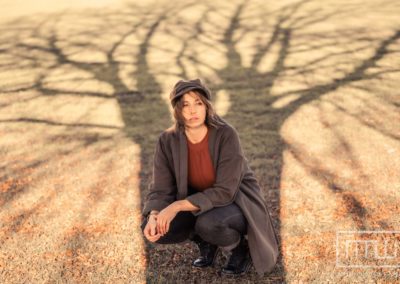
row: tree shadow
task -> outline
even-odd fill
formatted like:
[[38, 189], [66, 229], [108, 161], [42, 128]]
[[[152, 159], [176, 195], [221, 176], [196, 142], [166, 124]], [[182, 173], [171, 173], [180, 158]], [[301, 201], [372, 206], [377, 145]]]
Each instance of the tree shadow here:
[[[312, 161], [303, 157], [302, 153], [283, 139], [281, 133], [284, 123], [303, 106], [318, 100], [325, 95], [342, 87], [377, 78], [386, 73], [400, 71], [395, 69], [382, 68], [376, 72], [377, 63], [393, 51], [389, 49], [400, 37], [399, 29], [382, 41], [364, 37], [363, 31], [355, 29], [340, 33], [325, 34], [316, 32], [307, 34], [304, 30], [311, 26], [350, 12], [350, 5], [332, 11], [315, 8], [308, 14], [300, 13], [311, 1], [301, 1], [270, 11], [261, 6], [255, 12], [257, 17], [275, 19], [273, 24], [265, 22], [265, 26], [248, 27], [244, 25], [249, 2], [244, 1], [236, 6], [230, 16], [217, 6], [195, 2], [182, 5], [171, 4], [167, 7], [139, 7], [134, 5], [126, 6], [126, 13], [105, 11], [93, 18], [108, 18], [107, 26], [102, 25], [82, 31], [86, 39], [82, 42], [77, 42], [58, 32], [57, 28], [62, 22], [62, 14], [58, 14], [30, 27], [24, 25], [30, 21], [22, 18], [24, 28], [16, 35], [17, 29], [5, 35], [1, 43], [0, 54], [17, 62], [17, 68], [30, 68], [36, 72], [33, 80], [19, 84], [3, 84], [0, 90], [2, 96], [27, 92], [34, 92], [32, 96], [0, 104], [0, 109], [6, 109], [17, 103], [45, 97], [53, 98], [66, 93], [70, 96], [115, 100], [118, 105], [123, 123], [123, 127], [79, 122], [69, 123], [24, 116], [0, 119], [1, 124], [19, 123], [44, 124], [50, 127], [121, 129], [132, 141], [140, 146], [140, 192], [144, 198], [150, 181], [154, 146], [159, 134], [170, 125], [170, 115], [167, 103], [162, 97], [165, 92], [159, 78], [163, 75], [188, 79], [194, 73], [203, 78], [214, 93], [225, 90], [229, 92], [230, 108], [224, 118], [238, 129], [246, 155], [260, 183], [281, 245], [280, 194], [284, 150], [288, 149], [310, 174], [328, 185], [332, 192], [341, 196], [346, 211], [353, 219], [358, 229], [367, 229], [366, 219], [370, 217], [360, 201], [338, 182], [334, 172], [320, 170], [318, 160]], [[211, 270], [195, 272], [185, 266], [172, 272], [173, 263], [178, 260], [188, 267], [191, 260], [183, 255], [193, 255], [193, 247], [186, 244], [183, 248], [176, 246], [166, 249], [148, 244], [146, 253], [149, 260], [146, 274], [149, 281], [166, 280], [193, 281], [199, 277], [210, 279], [215, 276]], [[373, 55], [354, 63], [352, 69], [334, 78], [329, 77], [321, 83], [275, 94], [273, 90], [282, 76], [311, 74], [325, 61], [330, 69], [334, 67], [330, 59], [364, 50], [372, 42], [378, 42]], [[347, 50], [328, 52], [319, 58], [295, 66], [287, 63], [290, 57], [302, 52], [334, 46], [341, 37], [364, 43], [361, 47], [352, 47]], [[150, 51], [162, 50], [174, 58], [177, 71], [155, 71], [149, 63]], [[216, 67], [211, 63], [203, 62], [192, 46], [203, 43], [208, 46], [209, 50], [224, 50], [223, 55], [227, 60], [224, 67]], [[260, 38], [255, 45], [255, 51], [249, 64], [245, 65], [244, 60], [238, 46], [250, 32], [257, 33]], [[379, 123], [366, 122], [362, 115], [353, 115], [360, 123], [392, 139], [400, 140], [400, 136]], [[176, 15], [185, 13], [185, 9], [199, 8], [204, 8], [197, 21], [186, 25], [185, 19], [172, 21]], [[83, 50], [97, 50], [103, 55], [103, 60], [83, 60], [74, 58], [74, 47]], [[80, 84], [93, 80], [110, 85], [113, 92], [80, 90]], [[275, 280], [284, 282], [286, 274], [283, 259], [279, 259], [276, 269], [262, 280]], [[175, 38], [181, 47], [177, 52], [155, 41], [159, 34], [164, 34]], [[54, 73], [61, 69], [64, 74], [70, 69], [77, 70], [86, 75], [64, 79], [50, 80]], [[273, 48], [278, 49], [276, 59], [267, 71], [259, 71], [263, 58], [271, 53]], [[119, 31], [110, 44], [103, 46], [93, 42], [106, 31]], [[11, 201], [27, 188], [0, 196], [5, 203]], [[102, 137], [88, 135], [81, 147], [100, 142]], [[226, 19], [228, 24], [225, 28], [209, 18], [212, 13]], [[126, 66], [134, 67], [127, 72], [127, 77], [135, 79], [134, 87], [121, 78]], [[353, 154], [340, 133], [336, 133], [350, 158]], [[5, 58], [0, 64], [0, 72], [4, 72], [11, 66]], [[305, 37], [304, 44], [295, 47], [293, 40], [298, 37]], [[252, 281], [259, 280], [253, 271], [245, 280]], [[205, 23], [214, 27], [215, 32], [207, 32], [204, 28]], [[132, 35], [141, 39], [138, 43], [130, 43]], [[343, 112], [350, 114], [336, 102], [332, 102]], [[20, 215], [19, 224], [29, 215]], [[181, 35], [180, 30], [186, 30], [189, 36]], [[213, 77], [205, 73], [204, 69], [211, 70]], [[10, 233], [16, 225], [14, 220], [10, 226]], [[132, 45], [136, 47], [136, 52], [128, 48]], [[80, 35], [82, 30], [72, 32]], [[5, 42], [13, 42], [10, 47]], [[62, 87], [54, 86], [58, 82]], [[62, 84], [65, 79], [67, 87]]]

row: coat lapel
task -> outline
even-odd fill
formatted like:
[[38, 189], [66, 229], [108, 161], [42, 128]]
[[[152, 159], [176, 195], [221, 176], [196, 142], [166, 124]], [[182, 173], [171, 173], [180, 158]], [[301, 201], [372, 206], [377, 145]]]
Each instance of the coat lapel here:
[[209, 152], [211, 157], [211, 161], [213, 162], [214, 171], [216, 172], [217, 160], [216, 162], [217, 156], [214, 151], [215, 151], [216, 137], [216, 128], [212, 127], [210, 127], [209, 130], [209, 142], [208, 140], [209, 146]]
[[179, 131], [179, 181], [177, 181], [178, 185], [178, 194], [177, 199], [179, 200], [184, 199], [187, 195], [187, 189], [188, 161], [188, 153], [186, 137], [184, 133], [184, 131]]

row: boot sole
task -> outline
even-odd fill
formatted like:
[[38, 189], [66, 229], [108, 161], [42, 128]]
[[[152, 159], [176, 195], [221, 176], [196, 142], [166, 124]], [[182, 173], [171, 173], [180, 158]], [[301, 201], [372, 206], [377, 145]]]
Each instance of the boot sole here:
[[229, 276], [233, 277], [242, 276], [246, 274], [247, 274], [251, 267], [252, 263], [252, 261], [250, 260], [246, 263], [245, 267], [244, 271], [243, 271], [239, 273], [231, 273], [223, 272], [225, 271], [221, 270], [221, 275], [225, 276]]
[[207, 265], [201, 266], [197, 266], [193, 265], [193, 264], [192, 262], [192, 267], [196, 268], [200, 268], [200, 269], [208, 267], [214, 267], [215, 261], [217, 257], [219, 252], [220, 252], [220, 248], [218, 247], [215, 253], [211, 263]]

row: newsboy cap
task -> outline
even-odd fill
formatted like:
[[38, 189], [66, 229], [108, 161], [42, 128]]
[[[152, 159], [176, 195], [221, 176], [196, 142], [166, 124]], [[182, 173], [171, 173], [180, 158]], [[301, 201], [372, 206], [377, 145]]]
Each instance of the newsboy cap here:
[[196, 90], [200, 92], [200, 94], [204, 96], [206, 99], [211, 100], [211, 93], [209, 89], [202, 83], [200, 79], [196, 79], [192, 80], [179, 80], [175, 85], [173, 89], [170, 94], [170, 101], [172, 106], [174, 107], [178, 99], [179, 98], [185, 94], [190, 91]]

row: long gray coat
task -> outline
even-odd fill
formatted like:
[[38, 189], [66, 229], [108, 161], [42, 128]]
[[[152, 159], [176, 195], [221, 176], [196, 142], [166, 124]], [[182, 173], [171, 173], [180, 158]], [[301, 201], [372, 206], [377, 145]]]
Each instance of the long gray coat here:
[[278, 256], [278, 242], [271, 221], [270, 216], [260, 192], [260, 187], [254, 175], [253, 171], [249, 168], [247, 160], [242, 150], [238, 133], [230, 124], [216, 128], [209, 127], [209, 148], [211, 157], [216, 175], [216, 181], [214, 185], [204, 191], [187, 196], [187, 175], [188, 169], [187, 162], [188, 154], [186, 137], [184, 131], [167, 130], [160, 134], [155, 150], [153, 172], [153, 178], [142, 214], [146, 216], [151, 210], [161, 210], [176, 200], [187, 199], [193, 204], [201, 209], [193, 213], [195, 217], [215, 207], [224, 206], [234, 202], [240, 207], [248, 222], [247, 234], [251, 257], [256, 270], [260, 274], [271, 271], [274, 267]]

